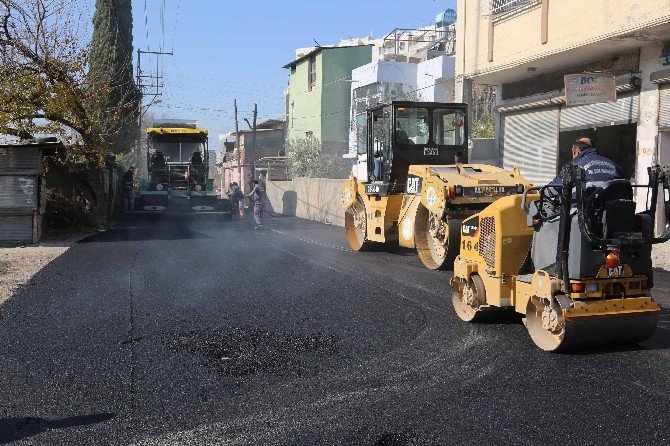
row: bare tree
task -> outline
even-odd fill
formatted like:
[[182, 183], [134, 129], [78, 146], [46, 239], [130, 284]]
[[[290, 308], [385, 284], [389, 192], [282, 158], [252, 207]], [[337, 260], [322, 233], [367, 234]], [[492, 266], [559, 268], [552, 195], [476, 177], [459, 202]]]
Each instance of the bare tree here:
[[[85, 199], [95, 215], [93, 220], [102, 224], [109, 210], [109, 189], [98, 174], [100, 169], [105, 167], [105, 154], [111, 150], [105, 142], [105, 135], [122, 129], [124, 123], [120, 121], [111, 125], [106, 120], [106, 128], [102, 128], [101, 92], [114, 87], [110, 84], [96, 86], [95, 91], [89, 87], [88, 76], [91, 14], [85, 5], [75, 0], [0, 0], [0, 134], [12, 135], [24, 139], [40, 134], [58, 135], [68, 147], [68, 157], [59, 161], [64, 175], [69, 174], [74, 187]], [[124, 116], [122, 110], [127, 104], [121, 104], [115, 116]]]

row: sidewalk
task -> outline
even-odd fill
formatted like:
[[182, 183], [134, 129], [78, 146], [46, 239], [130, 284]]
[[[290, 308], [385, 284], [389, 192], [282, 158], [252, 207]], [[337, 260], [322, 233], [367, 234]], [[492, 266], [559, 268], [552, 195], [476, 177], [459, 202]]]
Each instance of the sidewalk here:
[[32, 277], [53, 260], [65, 252], [78, 241], [93, 233], [82, 233], [65, 237], [47, 238], [37, 246], [0, 248], [0, 305], [12, 296], [18, 287], [27, 283]]

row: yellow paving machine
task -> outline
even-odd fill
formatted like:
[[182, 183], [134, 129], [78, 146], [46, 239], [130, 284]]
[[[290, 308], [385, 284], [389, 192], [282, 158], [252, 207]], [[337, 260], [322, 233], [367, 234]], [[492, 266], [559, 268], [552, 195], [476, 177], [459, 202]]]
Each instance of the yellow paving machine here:
[[356, 251], [366, 250], [384, 243], [415, 249], [424, 265], [431, 269], [450, 269], [459, 250], [461, 220], [482, 210], [501, 196], [521, 193], [530, 186], [517, 169], [510, 171], [482, 164], [468, 164], [467, 108], [465, 104], [398, 101], [368, 109], [364, 136], [359, 142], [359, 152], [363, 167], [352, 172], [342, 188], [342, 201], [345, 212], [345, 228], [349, 246]]
[[[508, 308], [524, 315], [524, 323], [534, 343], [543, 350], [556, 351], [591, 345], [618, 345], [640, 342], [652, 337], [661, 307], [649, 294], [653, 286], [651, 245], [670, 239], [667, 222], [661, 235], [655, 236], [660, 230], [655, 227], [658, 199], [662, 197], [666, 223], [670, 212], [668, 198], [670, 173], [668, 168], [656, 166], [649, 169], [649, 185], [633, 185], [627, 180], [615, 180], [596, 185], [586, 184], [583, 168], [569, 164], [562, 171], [563, 184], [534, 189], [500, 199], [476, 215], [464, 220], [461, 230], [460, 254], [455, 261], [452, 300], [456, 314], [464, 321], [474, 322], [493, 317]], [[648, 210], [636, 213], [633, 188], [648, 189]]]
[[186, 120], [168, 119], [155, 122], [147, 131], [147, 155], [148, 179], [142, 182], [135, 213], [170, 214], [205, 214], [227, 218], [231, 217], [230, 199], [219, 197], [213, 190], [213, 181], [210, 177], [209, 166], [208, 131], [197, 127], [197, 122]]

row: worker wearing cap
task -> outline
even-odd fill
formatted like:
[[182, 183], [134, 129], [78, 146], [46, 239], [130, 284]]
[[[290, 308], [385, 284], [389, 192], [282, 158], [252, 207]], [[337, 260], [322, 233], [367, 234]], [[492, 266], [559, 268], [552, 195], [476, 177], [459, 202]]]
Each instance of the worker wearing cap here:
[[[605, 182], [617, 179], [623, 179], [622, 169], [617, 163], [599, 154], [589, 138], [583, 137], [574, 142], [571, 149], [572, 153], [572, 159], [569, 163], [582, 167], [585, 173], [586, 186], [587, 194], [604, 184]], [[562, 185], [563, 181], [560, 173], [550, 184], [553, 185]]]

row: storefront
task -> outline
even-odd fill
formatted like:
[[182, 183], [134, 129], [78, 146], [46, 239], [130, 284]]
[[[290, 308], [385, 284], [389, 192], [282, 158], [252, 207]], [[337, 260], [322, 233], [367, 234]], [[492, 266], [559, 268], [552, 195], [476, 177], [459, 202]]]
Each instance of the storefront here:
[[651, 81], [658, 85], [659, 92], [658, 125], [659, 136], [658, 141], [658, 163], [664, 165], [670, 165], [670, 69], [666, 69], [651, 74]]
[[582, 137], [590, 137], [600, 153], [612, 159], [621, 165], [627, 178], [634, 178], [636, 157], [636, 124], [639, 118], [639, 92], [629, 76], [625, 79], [621, 79], [617, 88], [617, 101], [604, 103], [566, 107], [562, 92], [555, 92], [537, 97], [524, 103], [516, 100], [514, 104], [504, 104], [498, 107], [501, 129], [499, 142], [504, 168], [519, 167], [523, 175], [535, 184], [546, 184], [555, 177], [560, 167], [569, 161], [571, 156], [570, 148], [576, 139]]

